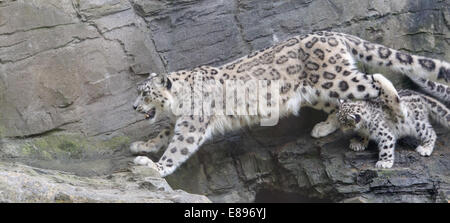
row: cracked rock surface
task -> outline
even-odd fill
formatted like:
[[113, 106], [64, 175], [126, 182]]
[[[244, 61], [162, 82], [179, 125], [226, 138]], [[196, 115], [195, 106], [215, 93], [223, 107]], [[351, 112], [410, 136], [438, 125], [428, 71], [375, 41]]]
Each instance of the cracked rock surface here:
[[[191, 68], [200, 65], [220, 65], [293, 36], [319, 30], [330, 30], [347, 33], [406, 52], [450, 61], [449, 33], [450, 17], [449, 2], [445, 0], [407, 0], [385, 1], [357, 0], [231, 0], [227, 1], [213, 0], [42, 0], [38, 1], [16, 0], [0, 0], [0, 159], [10, 162], [20, 162], [33, 167], [71, 172], [80, 177], [102, 177], [127, 168], [132, 157], [127, 148], [132, 141], [151, 139], [167, 123], [163, 120], [151, 126], [131, 108], [136, 92], [135, 85], [152, 72], [160, 73]], [[394, 168], [390, 170], [376, 170], [372, 168], [376, 157], [376, 149], [358, 153], [347, 150], [348, 137], [338, 133], [324, 139], [314, 140], [308, 135], [314, 124], [325, 119], [324, 113], [304, 109], [300, 118], [283, 119], [278, 126], [261, 128], [257, 127], [216, 137], [206, 145], [173, 175], [167, 178], [170, 185], [188, 192], [207, 195], [212, 201], [233, 202], [265, 201], [264, 196], [281, 197], [280, 193], [288, 193], [287, 197], [306, 196], [323, 201], [370, 202], [447, 202], [449, 198], [449, 153], [448, 130], [440, 129], [438, 142], [432, 156], [426, 159], [414, 153], [411, 139], [400, 143]], [[411, 82], [399, 74], [362, 67], [367, 73], [382, 72], [399, 88], [416, 88]], [[12, 167], [5, 163], [4, 171]]]
[[101, 177], [82, 177], [64, 172], [52, 170], [34, 168], [19, 164], [0, 162], [0, 201], [5, 202], [36, 202], [40, 203], [53, 202], [61, 203], [86, 202], [92, 203], [97, 202], [110, 202], [119, 203], [124, 202], [131, 203], [129, 202], [171, 203], [178, 202], [201, 203], [208, 203], [211, 201], [207, 197], [200, 195], [195, 195], [187, 193], [181, 190], [173, 190], [164, 179], [160, 178], [158, 173], [151, 169], [140, 166]]

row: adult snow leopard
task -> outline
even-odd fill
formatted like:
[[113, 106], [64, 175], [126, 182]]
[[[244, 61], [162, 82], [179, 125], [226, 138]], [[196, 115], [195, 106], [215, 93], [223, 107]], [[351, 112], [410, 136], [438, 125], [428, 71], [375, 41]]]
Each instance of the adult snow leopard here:
[[[159, 114], [164, 112], [173, 121], [173, 127], [163, 130], [157, 137], [146, 142], [134, 142], [130, 147], [132, 153], [155, 152], [168, 144], [167, 148], [160, 160], [156, 164], [144, 156], [137, 156], [134, 162], [140, 165], [147, 165], [157, 169], [162, 176], [167, 176], [190, 157], [209, 138], [215, 133], [233, 129], [238, 129], [245, 125], [253, 125], [276, 114], [281, 117], [293, 114], [297, 116], [301, 106], [309, 106], [329, 113], [327, 120], [316, 125], [313, 129], [311, 135], [316, 138], [326, 136], [340, 127], [336, 116], [339, 99], [367, 99], [380, 97], [384, 104], [390, 108], [396, 118], [403, 119], [407, 113], [400, 102], [398, 94], [390, 81], [380, 74], [366, 74], [359, 71], [356, 65], [356, 61], [375, 66], [384, 67], [421, 77], [448, 83], [450, 76], [450, 65], [446, 62], [407, 54], [342, 33], [330, 32], [316, 32], [311, 34], [296, 36], [275, 45], [248, 55], [220, 67], [203, 66], [188, 70], [172, 72], [165, 75], [152, 73], [138, 88], [139, 95], [132, 107], [139, 112], [145, 114], [146, 118], [154, 121]], [[258, 104], [254, 115], [242, 115], [233, 106], [232, 113], [220, 114], [199, 113], [193, 114], [174, 114], [173, 109], [198, 107], [198, 104], [210, 97], [210, 92], [227, 91], [238, 91], [243, 89], [232, 89], [235, 82], [253, 83], [254, 79], [263, 81], [262, 87], [246, 87], [243, 95], [249, 95], [255, 92], [268, 102], [251, 100], [244, 102], [242, 97], [236, 97], [236, 94], [227, 94], [219, 100], [211, 100], [205, 108], [220, 108], [231, 100], [243, 106], [248, 114], [255, 110], [253, 104]], [[202, 93], [187, 94], [182, 91], [200, 87]], [[215, 84], [198, 86], [194, 80], [199, 77], [204, 82], [212, 82]], [[278, 87], [277, 92], [267, 93], [264, 87]], [[266, 111], [265, 105], [279, 108], [274, 110]], [[182, 83], [185, 87], [180, 89], [172, 86]]]

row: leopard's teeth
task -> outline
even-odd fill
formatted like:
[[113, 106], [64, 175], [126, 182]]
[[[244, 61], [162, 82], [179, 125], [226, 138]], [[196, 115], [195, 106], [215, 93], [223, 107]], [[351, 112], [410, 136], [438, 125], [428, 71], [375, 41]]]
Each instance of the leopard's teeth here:
[[145, 116], [146, 118], [150, 118], [150, 115], [146, 114]]

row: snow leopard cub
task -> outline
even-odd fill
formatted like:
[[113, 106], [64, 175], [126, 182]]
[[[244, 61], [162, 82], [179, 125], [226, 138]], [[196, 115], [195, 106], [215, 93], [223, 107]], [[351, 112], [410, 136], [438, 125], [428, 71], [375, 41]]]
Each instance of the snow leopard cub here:
[[339, 110], [337, 114], [338, 119], [341, 125], [341, 130], [346, 131], [352, 129], [356, 131], [362, 139], [352, 138], [349, 148], [355, 151], [363, 151], [368, 145], [369, 139], [374, 141], [378, 144], [379, 152], [379, 158], [375, 168], [391, 168], [394, 163], [394, 150], [397, 139], [407, 136], [418, 138], [421, 142], [416, 151], [423, 156], [430, 156], [433, 150], [436, 139], [436, 134], [432, 126], [429, 121], [429, 116], [446, 127], [450, 129], [450, 110], [444, 105], [435, 99], [411, 90], [400, 90], [399, 94], [401, 102], [407, 110], [408, 114], [406, 120], [396, 120], [392, 118], [391, 111], [381, 103], [379, 99], [364, 101], [358, 101], [340, 100]]

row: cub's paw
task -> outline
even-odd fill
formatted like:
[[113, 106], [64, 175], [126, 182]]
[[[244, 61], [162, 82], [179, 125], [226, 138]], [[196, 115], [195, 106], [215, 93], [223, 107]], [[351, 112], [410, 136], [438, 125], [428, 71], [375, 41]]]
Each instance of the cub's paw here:
[[138, 142], [133, 142], [130, 146], [130, 151], [134, 154], [136, 154], [140, 152], [144, 146], [145, 142], [141, 141], [136, 141]]
[[430, 156], [433, 150], [433, 148], [421, 146], [418, 146], [416, 149], [417, 152], [422, 156]]
[[377, 162], [375, 166], [377, 168], [390, 168], [392, 167], [394, 162], [392, 161], [383, 161], [381, 160]]
[[337, 128], [336, 126], [329, 122], [321, 122], [317, 124], [316, 124], [313, 129], [311, 133], [311, 136], [315, 138], [319, 138], [324, 137], [334, 132]]
[[130, 146], [130, 150], [133, 154], [148, 153], [154, 153], [158, 152], [161, 147], [162, 146], [152, 140], [151, 140], [148, 142], [138, 141], [131, 144]]
[[155, 164], [152, 160], [145, 156], [138, 156], [133, 160], [134, 164], [143, 166], [147, 166], [153, 169], [154, 169], [159, 172], [160, 169], [157, 164]]
[[350, 141], [350, 143], [349, 148], [354, 151], [362, 151], [366, 149], [367, 145], [368, 144], [363, 141], [358, 140], [360, 139], [352, 138]]

